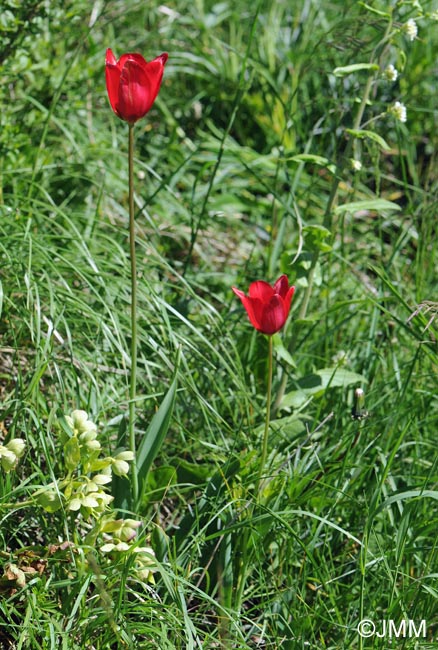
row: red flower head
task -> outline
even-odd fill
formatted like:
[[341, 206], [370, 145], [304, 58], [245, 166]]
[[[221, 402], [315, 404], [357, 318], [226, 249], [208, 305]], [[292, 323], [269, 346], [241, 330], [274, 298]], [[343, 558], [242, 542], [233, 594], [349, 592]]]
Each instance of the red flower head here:
[[107, 49], [106, 56], [106, 85], [111, 106], [116, 115], [122, 119], [132, 124], [144, 116], [151, 108], [159, 92], [164, 70], [164, 66], [168, 58], [168, 54], [164, 53], [148, 63], [140, 54], [132, 53], [123, 54], [118, 62], [111, 49]]
[[252, 324], [259, 331], [268, 335], [272, 335], [281, 329], [284, 325], [287, 319], [295, 289], [295, 286], [289, 286], [287, 275], [282, 275], [275, 283], [273, 287], [265, 281], [260, 280], [252, 283], [249, 288], [248, 296], [243, 292], [234, 287], [232, 289], [236, 295], [240, 298]]

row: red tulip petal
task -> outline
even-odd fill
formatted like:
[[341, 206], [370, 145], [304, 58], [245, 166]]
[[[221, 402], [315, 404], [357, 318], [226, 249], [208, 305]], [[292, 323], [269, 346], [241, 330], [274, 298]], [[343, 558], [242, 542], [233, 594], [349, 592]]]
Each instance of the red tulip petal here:
[[149, 79], [150, 87], [150, 91], [152, 100], [151, 105], [152, 105], [156, 98], [158, 94], [161, 84], [164, 70], [164, 66], [167, 61], [168, 57], [168, 53], [163, 53], [150, 62], [146, 66], [145, 71]]
[[106, 51], [106, 57], [105, 61], [106, 65], [112, 65], [116, 66], [117, 65], [117, 61], [115, 57], [115, 56], [110, 48], [109, 47]]
[[246, 296], [244, 292], [234, 287], [232, 287], [233, 292], [240, 298], [244, 307], [247, 312], [249, 319], [251, 323], [256, 329], [260, 330], [260, 322], [255, 312], [257, 309], [257, 314], [260, 314], [262, 311], [262, 305], [261, 301]]
[[254, 282], [250, 285], [248, 294], [251, 298], [255, 298], [259, 299], [263, 302], [268, 302], [274, 294], [274, 290], [271, 285], [266, 282], [262, 280]]
[[261, 326], [259, 330], [268, 335], [271, 335], [280, 330], [284, 326], [287, 316], [283, 299], [278, 295], [273, 295], [268, 305], [264, 305], [262, 314], [260, 320]]
[[282, 275], [275, 283], [273, 289], [274, 289], [274, 293], [278, 294], [283, 298], [285, 298], [289, 288], [289, 284], [288, 279], [286, 275]]
[[[118, 115], [117, 107], [118, 103], [119, 87], [120, 78], [121, 74], [116, 62], [115, 64], [108, 62], [111, 60], [111, 56], [115, 61], [114, 56], [110, 50], [107, 51], [107, 61], [105, 69], [106, 83], [107, 90], [110, 103], [113, 110]], [[109, 52], [112, 55], [109, 57]]]
[[261, 280], [255, 282], [250, 285], [248, 296], [243, 292], [234, 287], [232, 288], [234, 292], [241, 300], [246, 310], [252, 325], [259, 331], [267, 335], [272, 335], [281, 329], [284, 325], [287, 319], [295, 289], [295, 287], [289, 287], [289, 283], [286, 275], [282, 275], [276, 282], [273, 287], [266, 282]]
[[125, 63], [121, 72], [118, 95], [118, 104], [117, 109], [120, 116], [128, 122], [135, 122], [146, 114], [152, 105], [150, 83], [149, 78], [145, 71], [144, 67], [131, 58]]
[[138, 53], [127, 53], [122, 55], [118, 62], [110, 48], [106, 53], [106, 83], [110, 103], [114, 111], [120, 118], [132, 123], [144, 116], [151, 108], [159, 92], [164, 70], [164, 66], [169, 56], [165, 52], [149, 63]]
[[128, 61], [134, 61], [139, 65], [144, 68], [147, 66], [147, 62], [142, 55], [135, 53], [127, 53], [123, 54], [118, 62], [121, 71]]
[[292, 300], [295, 290], [295, 286], [291, 286], [288, 290], [285, 297], [283, 298], [284, 300], [284, 306], [286, 315], [286, 319], [289, 313]]

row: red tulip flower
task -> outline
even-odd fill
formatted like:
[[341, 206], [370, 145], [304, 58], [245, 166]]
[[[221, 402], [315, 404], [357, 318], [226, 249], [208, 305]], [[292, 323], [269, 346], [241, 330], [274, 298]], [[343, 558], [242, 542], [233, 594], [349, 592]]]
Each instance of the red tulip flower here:
[[132, 53], [126, 53], [117, 61], [111, 49], [107, 49], [106, 56], [106, 85], [111, 106], [116, 115], [129, 123], [133, 124], [149, 112], [158, 94], [162, 80], [165, 64], [169, 56], [165, 52], [148, 63], [140, 54]]
[[252, 283], [249, 288], [248, 297], [245, 293], [234, 287], [232, 289], [242, 302], [247, 312], [250, 321], [257, 330], [268, 335], [272, 335], [281, 329], [284, 325], [289, 314], [291, 304], [295, 289], [295, 286], [289, 286], [287, 275], [282, 275], [273, 286], [264, 281], [260, 280]]

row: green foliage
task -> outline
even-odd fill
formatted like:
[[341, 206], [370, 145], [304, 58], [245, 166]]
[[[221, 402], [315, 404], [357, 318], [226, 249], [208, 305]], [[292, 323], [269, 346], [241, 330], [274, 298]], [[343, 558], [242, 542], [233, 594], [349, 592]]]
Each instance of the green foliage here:
[[[438, 617], [436, 483], [437, 250], [436, 9], [433, 2], [340, 1], [194, 2], [16, 2], [4, 0], [1, 7], [0, 74], [3, 91], [0, 137], [0, 442], [6, 450], [12, 440], [25, 440], [24, 453], [7, 474], [0, 470], [0, 627], [7, 644], [25, 648], [258, 648], [388, 648], [388, 639], [360, 640], [357, 631], [359, 619], [428, 621], [424, 646], [436, 644]], [[128, 403], [130, 290], [127, 227], [127, 127], [112, 114], [106, 98], [103, 65], [107, 46], [117, 53], [140, 51], [148, 60], [166, 50], [170, 55], [157, 105], [135, 128], [139, 343], [137, 429], [142, 499], [115, 518], [88, 502], [68, 511], [77, 489], [102, 471], [92, 463], [114, 459], [110, 467], [125, 470], [117, 439], [123, 437]], [[266, 340], [252, 329], [230, 289], [260, 278], [273, 281], [285, 272], [297, 287], [290, 321], [274, 341], [274, 401], [260, 500], [255, 503], [266, 394]], [[68, 424], [56, 435], [56, 414], [86, 410], [98, 428], [101, 450], [87, 450]], [[366, 417], [353, 420], [354, 389], [364, 388]], [[406, 123], [391, 109], [398, 100], [407, 107]], [[397, 639], [401, 648], [414, 648], [419, 639]], [[411, 41], [407, 21], [415, 20], [419, 35]], [[128, 536], [148, 539], [144, 548]]]

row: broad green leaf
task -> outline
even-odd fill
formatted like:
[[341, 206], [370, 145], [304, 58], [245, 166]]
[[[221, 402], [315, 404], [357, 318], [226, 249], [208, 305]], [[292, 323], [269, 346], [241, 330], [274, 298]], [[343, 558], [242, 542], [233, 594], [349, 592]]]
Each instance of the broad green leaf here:
[[310, 394], [324, 390], [328, 387], [344, 387], [356, 384], [360, 384], [368, 382], [363, 375], [347, 370], [342, 367], [335, 367], [321, 369], [312, 374], [300, 379], [298, 383], [302, 391], [306, 391]]
[[336, 208], [334, 212], [337, 214], [348, 212], [352, 213], [364, 210], [380, 212], [385, 211], [397, 211], [401, 209], [399, 205], [393, 202], [383, 199], [370, 199], [366, 200], [354, 202], [341, 205]]
[[174, 407], [177, 385], [176, 375], [158, 410], [153, 417], [151, 422], [139, 445], [137, 453], [137, 471], [139, 490], [139, 501], [140, 501], [146, 486], [146, 479], [150, 468], [160, 450], [170, 425]]
[[372, 131], [360, 129], [347, 129], [346, 132], [355, 137], [361, 139], [365, 139], [367, 138], [377, 143], [383, 150], [388, 151], [390, 150], [390, 146], [386, 142], [383, 137], [376, 133]]
[[372, 70], [374, 71], [379, 69], [379, 66], [377, 64], [369, 63], [357, 63], [346, 66], [338, 67], [333, 70], [333, 75], [340, 77], [348, 75], [359, 71], [366, 70]]
[[288, 408], [299, 409], [311, 398], [307, 392], [299, 390], [295, 390], [286, 394], [283, 398], [281, 402], [281, 408], [284, 409]]
[[333, 368], [324, 368], [302, 378], [298, 382], [298, 389], [290, 392], [283, 398], [281, 406], [284, 408], [290, 407], [295, 408], [299, 408], [308, 400], [310, 396], [323, 392], [328, 388], [343, 387], [367, 383], [366, 379], [364, 376], [341, 367], [335, 367]]

